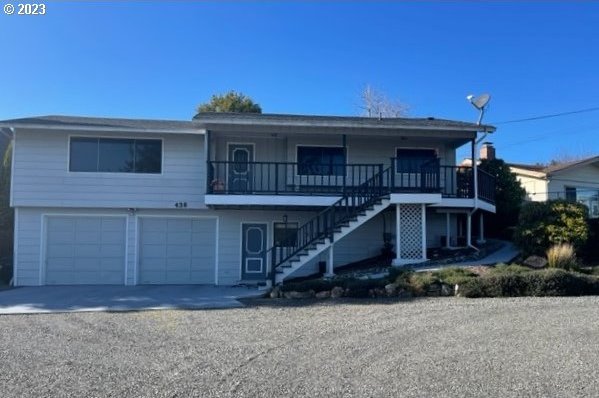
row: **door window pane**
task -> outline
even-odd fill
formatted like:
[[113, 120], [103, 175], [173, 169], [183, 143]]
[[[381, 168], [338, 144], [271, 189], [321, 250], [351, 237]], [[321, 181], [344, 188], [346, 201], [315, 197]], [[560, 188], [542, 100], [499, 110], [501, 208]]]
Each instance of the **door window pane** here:
[[98, 138], [72, 138], [70, 145], [70, 159], [69, 170], [77, 172], [93, 172], [97, 171], [98, 163]]

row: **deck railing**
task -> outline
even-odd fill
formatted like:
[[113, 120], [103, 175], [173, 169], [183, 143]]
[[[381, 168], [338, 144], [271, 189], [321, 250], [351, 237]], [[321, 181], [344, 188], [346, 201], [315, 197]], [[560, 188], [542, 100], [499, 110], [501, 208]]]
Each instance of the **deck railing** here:
[[[285, 162], [248, 162], [214, 161], [208, 162], [207, 185], [207, 193], [212, 194], [304, 195], [341, 196], [349, 190], [368, 189], [376, 179], [376, 189], [384, 189], [390, 193], [438, 193], [447, 198], [474, 198], [474, 182], [472, 167], [440, 165], [437, 159], [421, 164], [393, 158], [386, 165], [382, 164], [308, 164]], [[478, 169], [478, 197], [482, 200], [493, 203], [495, 198], [495, 178], [482, 170]]]

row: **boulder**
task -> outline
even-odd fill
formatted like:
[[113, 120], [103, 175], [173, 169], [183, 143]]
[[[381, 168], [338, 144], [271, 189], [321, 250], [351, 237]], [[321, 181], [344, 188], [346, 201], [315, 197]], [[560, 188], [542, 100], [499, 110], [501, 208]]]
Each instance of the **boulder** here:
[[343, 297], [344, 293], [344, 289], [342, 287], [336, 286], [331, 290], [331, 298], [338, 298]]
[[412, 292], [411, 292], [407, 290], [400, 290], [397, 295], [400, 298], [412, 298], [413, 296]]
[[427, 296], [436, 297], [440, 296], [441, 295], [442, 285], [438, 283], [432, 283], [428, 288], [426, 294]]
[[524, 260], [523, 264], [531, 268], [538, 269], [539, 269], [543, 268], [547, 266], [547, 260], [544, 258], [539, 256], [533, 255], [531, 256], [530, 256]]
[[317, 299], [321, 299], [330, 298], [331, 296], [331, 291], [323, 291], [316, 293], [315, 296]]
[[297, 291], [293, 291], [285, 292], [284, 294], [285, 298], [290, 299], [303, 299], [310, 298], [314, 297], [315, 293], [312, 289], [308, 291], [301, 292]]
[[450, 285], [446, 284], [443, 284], [442, 283], [440, 292], [441, 296], [445, 296], [445, 297], [454, 295], [454, 287], [453, 287]]
[[281, 292], [279, 287], [277, 286], [273, 288], [270, 293], [270, 298], [273, 299], [280, 298], [281, 296]]
[[374, 293], [376, 297], [386, 297], [387, 295], [386, 290], [382, 288], [379, 287], [374, 289]]
[[392, 297], [397, 295], [398, 287], [398, 285], [394, 283], [390, 283], [392, 284], [388, 284], [384, 286], [386, 294], [388, 297]]

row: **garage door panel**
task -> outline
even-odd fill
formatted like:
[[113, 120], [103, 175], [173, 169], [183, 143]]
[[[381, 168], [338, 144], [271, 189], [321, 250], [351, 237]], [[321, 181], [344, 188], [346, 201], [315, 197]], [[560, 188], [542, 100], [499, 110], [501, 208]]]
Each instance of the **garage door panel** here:
[[101, 246], [98, 244], [81, 243], [74, 246], [74, 253], [75, 257], [99, 257], [101, 254]]
[[75, 225], [76, 230], [78, 233], [85, 232], [95, 232], [101, 230], [101, 219], [98, 217], [83, 217], [79, 218], [76, 218]]
[[166, 240], [167, 244], [178, 245], [187, 245], [191, 244], [192, 241], [190, 232], [170, 232], [167, 234], [167, 238]]
[[172, 218], [167, 220], [168, 228], [168, 232], [187, 232], [187, 233], [191, 232], [191, 226], [192, 222], [188, 219]]
[[68, 244], [70, 245], [75, 239], [75, 235], [74, 231], [57, 231], [50, 235], [48, 236], [47, 241], [48, 244]]
[[62, 257], [72, 257], [74, 254], [74, 248], [72, 244], [64, 244], [60, 243], [62, 244], [49, 245], [47, 249], [47, 257], [51, 258]]
[[78, 232], [75, 237], [75, 241], [76, 243], [87, 244], [91, 244], [96, 245], [103, 237], [101, 231], [78, 231]]
[[145, 257], [152, 258], [166, 258], [167, 255], [166, 246], [157, 244], [147, 245], [143, 244], [145, 245], [141, 245], [141, 250]]
[[139, 264], [139, 282], [150, 284], [205, 284], [214, 282], [215, 262], [215, 243], [216, 219], [198, 219], [170, 218], [166, 217], [162, 222], [153, 218], [142, 218], [140, 223]]
[[146, 244], [150, 245], [157, 244], [163, 244], [166, 240], [167, 236], [166, 232], [144, 231], [142, 233], [142, 241]]
[[117, 244], [103, 244], [100, 248], [100, 252], [101, 256], [116, 257], [120, 257], [122, 253], [123, 253], [125, 249], [125, 245], [121, 243]]
[[47, 218], [45, 276], [46, 284], [124, 284], [125, 255], [125, 235], [126, 225], [124, 217], [96, 216], [52, 216]]

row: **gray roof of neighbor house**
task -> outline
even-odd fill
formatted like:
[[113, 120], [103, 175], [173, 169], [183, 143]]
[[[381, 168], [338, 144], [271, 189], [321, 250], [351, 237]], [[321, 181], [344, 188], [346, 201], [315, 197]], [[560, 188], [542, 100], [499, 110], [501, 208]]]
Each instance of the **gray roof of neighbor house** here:
[[109, 130], [116, 129], [126, 131], [130, 131], [175, 132], [198, 132], [198, 127], [195, 123], [188, 121], [161, 120], [90, 117], [53, 115], [49, 115], [0, 121], [0, 127], [9, 127], [16, 128], [20, 127], [35, 128], [71, 129], [69, 128], [96, 130]]
[[557, 163], [548, 165], [540, 165], [538, 164], [534, 165], [524, 164], [510, 163], [509, 166], [517, 168], [549, 174], [572, 168], [589, 164], [599, 162], [599, 156], [594, 156], [586, 158], [568, 162]]
[[201, 133], [201, 129], [217, 126], [254, 126], [277, 127], [283, 126], [290, 127], [349, 129], [410, 130], [434, 130], [467, 132], [471, 133], [481, 131], [491, 132], [495, 131], [495, 127], [487, 125], [479, 125], [475, 123], [433, 118], [381, 118], [342, 116], [290, 115], [280, 114], [228, 113], [200, 113], [191, 121], [113, 118], [89, 117], [54, 115], [22, 118], [0, 121], [0, 128], [33, 128], [56, 129], [101, 130], [115, 130], [145, 132]]
[[424, 129], [470, 131], [474, 132], [481, 131], [494, 132], [496, 127], [488, 125], [479, 125], [475, 123], [452, 120], [432, 118], [383, 118], [371, 117], [337, 116], [301, 115], [281, 114], [234, 113], [206, 112], [197, 114], [194, 119], [201, 127], [210, 127], [211, 125], [234, 124], [269, 125], [284, 125], [336, 127], [365, 128], [408, 129]]

